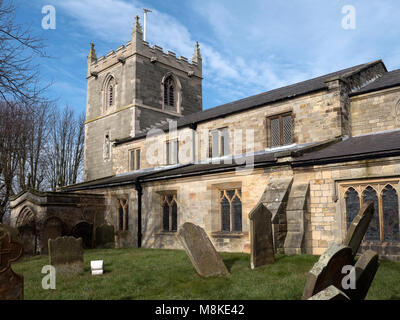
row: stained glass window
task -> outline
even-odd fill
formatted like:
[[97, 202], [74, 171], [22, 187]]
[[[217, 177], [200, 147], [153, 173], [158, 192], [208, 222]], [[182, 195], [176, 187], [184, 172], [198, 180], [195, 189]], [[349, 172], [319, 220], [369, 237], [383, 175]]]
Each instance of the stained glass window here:
[[346, 193], [345, 195], [346, 209], [346, 218], [347, 228], [349, 228], [351, 223], [360, 210], [360, 200], [357, 191], [353, 188], [349, 188]]
[[391, 185], [387, 185], [382, 192], [382, 199], [383, 221], [383, 227], [384, 241], [400, 241], [399, 224], [399, 216], [398, 195], [395, 189]]
[[374, 204], [374, 214], [366, 233], [365, 238], [367, 240], [371, 241], [380, 240], [379, 221], [379, 205], [377, 193], [371, 186], [369, 186], [364, 190], [363, 195], [363, 203], [364, 203], [372, 201]]

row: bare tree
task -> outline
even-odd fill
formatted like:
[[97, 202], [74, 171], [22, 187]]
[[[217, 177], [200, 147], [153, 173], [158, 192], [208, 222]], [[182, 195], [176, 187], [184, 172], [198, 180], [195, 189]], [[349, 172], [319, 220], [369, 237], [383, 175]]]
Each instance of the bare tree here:
[[34, 36], [29, 26], [25, 25], [17, 24], [15, 19], [16, 9], [13, 0], [0, 0], [0, 97], [5, 101], [16, 101], [26, 103], [30, 103], [39, 98], [39, 93], [43, 91], [38, 84], [38, 68], [34, 63], [35, 57], [45, 56], [41, 39]]
[[66, 106], [62, 112], [59, 111], [55, 113], [54, 119], [51, 131], [51, 138], [52, 142], [48, 151], [47, 166], [48, 166], [47, 177], [51, 189], [55, 191], [58, 187], [77, 183], [82, 171], [83, 161], [84, 127], [84, 115], [80, 115], [77, 119], [73, 110]]

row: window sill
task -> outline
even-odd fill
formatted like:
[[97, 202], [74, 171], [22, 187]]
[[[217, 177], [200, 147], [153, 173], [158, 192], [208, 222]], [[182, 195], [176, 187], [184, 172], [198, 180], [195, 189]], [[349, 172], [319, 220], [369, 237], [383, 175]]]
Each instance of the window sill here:
[[239, 232], [214, 232], [210, 235], [214, 238], [241, 238], [247, 235], [247, 233]]
[[177, 231], [160, 231], [155, 233], [157, 234], [155, 235], [160, 236], [165, 236], [163, 235], [169, 236], [173, 236], [177, 234]]

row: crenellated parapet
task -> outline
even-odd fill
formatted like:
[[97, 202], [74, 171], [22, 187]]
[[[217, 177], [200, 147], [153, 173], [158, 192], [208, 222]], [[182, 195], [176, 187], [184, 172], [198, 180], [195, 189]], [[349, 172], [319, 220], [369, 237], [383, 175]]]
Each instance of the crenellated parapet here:
[[198, 42], [196, 42], [194, 53], [191, 61], [187, 58], [182, 56], [178, 56], [173, 52], [168, 50], [164, 52], [163, 48], [156, 45], [150, 46], [148, 42], [143, 40], [143, 33], [137, 16], [132, 33], [132, 39], [125, 44], [127, 45], [122, 45], [97, 59], [93, 43], [88, 58], [88, 78], [98, 76], [98, 74], [115, 65], [120, 63], [125, 64], [125, 62], [134, 56], [137, 55], [149, 60], [152, 63], [157, 64], [163, 64], [176, 69], [186, 74], [190, 77], [192, 76], [202, 78], [202, 59]]

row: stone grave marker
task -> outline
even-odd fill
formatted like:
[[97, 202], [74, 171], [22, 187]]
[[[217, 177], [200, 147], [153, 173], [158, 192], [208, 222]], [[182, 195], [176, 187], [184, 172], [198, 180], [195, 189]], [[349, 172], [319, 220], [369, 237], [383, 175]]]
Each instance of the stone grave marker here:
[[341, 284], [342, 280], [345, 275], [341, 272], [344, 265], [353, 265], [353, 256], [351, 248], [341, 245], [334, 244], [323, 254], [320, 257], [318, 262], [313, 267], [308, 274], [306, 283], [303, 294], [303, 299], [308, 299], [323, 290], [332, 285], [339, 289], [342, 288]]
[[23, 247], [18, 238], [18, 231], [6, 225], [0, 224], [0, 300], [24, 300], [24, 281], [23, 276], [14, 273], [10, 265], [20, 259], [23, 254]]
[[364, 252], [358, 260], [355, 265], [356, 281], [356, 288], [346, 290], [345, 293], [353, 300], [364, 300], [366, 296], [374, 278], [379, 266], [379, 257], [377, 253], [371, 250]]
[[73, 237], [58, 237], [57, 239], [48, 239], [49, 256], [50, 264], [56, 268], [57, 273], [76, 273], [83, 272], [84, 268], [82, 238], [77, 239]]
[[192, 223], [185, 222], [180, 228], [177, 236], [187, 253], [194, 267], [199, 275], [205, 277], [217, 276], [229, 274], [229, 273], [225, 265], [203, 228]]
[[343, 292], [336, 288], [336, 287], [332, 285], [327, 288], [319, 292], [313, 296], [308, 299], [309, 300], [350, 300], [348, 296]]
[[110, 225], [104, 224], [102, 225], [101, 225], [96, 228], [95, 237], [96, 247], [101, 248], [114, 248], [115, 244], [114, 226]]
[[372, 201], [367, 203], [363, 204], [359, 211], [357, 215], [353, 220], [347, 232], [346, 237], [344, 241], [344, 245], [350, 247], [353, 253], [353, 258], [357, 254], [358, 250], [363, 239], [374, 214], [374, 205]]
[[274, 254], [273, 238], [272, 229], [272, 224], [271, 220], [272, 216], [271, 212], [260, 202], [249, 214], [250, 224], [250, 236], [251, 258], [251, 268], [253, 269], [257, 267], [265, 265], [274, 263], [275, 259]]

